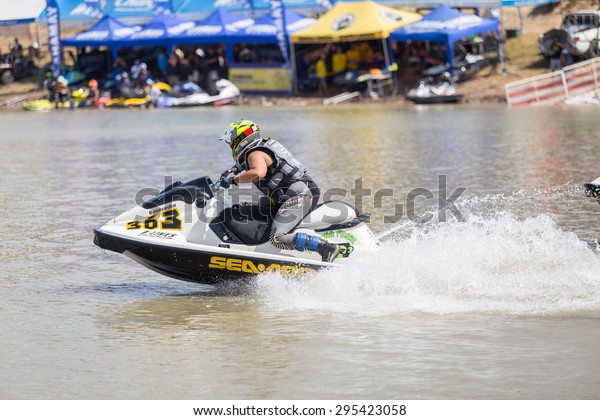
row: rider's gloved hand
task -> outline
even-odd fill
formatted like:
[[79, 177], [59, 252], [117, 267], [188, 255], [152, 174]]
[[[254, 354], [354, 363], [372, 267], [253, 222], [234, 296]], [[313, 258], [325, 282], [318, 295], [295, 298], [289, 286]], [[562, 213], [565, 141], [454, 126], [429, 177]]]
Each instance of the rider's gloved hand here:
[[225, 177], [220, 179], [219, 186], [220, 187], [224, 189], [226, 189], [230, 188], [233, 183], [233, 178]]

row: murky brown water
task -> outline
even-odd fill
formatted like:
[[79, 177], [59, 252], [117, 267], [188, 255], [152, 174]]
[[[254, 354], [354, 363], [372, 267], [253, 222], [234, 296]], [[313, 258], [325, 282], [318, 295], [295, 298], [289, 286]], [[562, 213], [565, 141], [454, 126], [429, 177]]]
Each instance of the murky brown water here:
[[[600, 206], [585, 199], [580, 184], [600, 176], [597, 134], [600, 130], [596, 107], [521, 109], [489, 108], [413, 108], [389, 106], [333, 108], [241, 108], [0, 114], [0, 166], [4, 217], [0, 227], [0, 357], [2, 361], [0, 399], [108, 398], [265, 399], [323, 398], [440, 399], [586, 399], [600, 396], [600, 365], [596, 362], [600, 340], [600, 259], [580, 239], [598, 238]], [[373, 214], [372, 229], [386, 241], [376, 259], [356, 262], [340, 270], [320, 273], [299, 283], [272, 276], [261, 277], [255, 289], [240, 295], [162, 277], [115, 253], [105, 254], [92, 244], [92, 229], [132, 206], [135, 192], [144, 187], [161, 187], [165, 174], [184, 180], [219, 172], [230, 164], [228, 149], [215, 140], [231, 120], [241, 117], [256, 119], [266, 134], [282, 140], [309, 168], [322, 187], [351, 189], [360, 177], [365, 188], [394, 190], [379, 209], [366, 197], [361, 207]], [[459, 187], [467, 188], [458, 205], [466, 220], [418, 225], [403, 218], [394, 226], [383, 221], [414, 187], [428, 188], [437, 194], [439, 174], [447, 175], [449, 194]], [[435, 208], [436, 201], [420, 198], [415, 206], [419, 215]]]

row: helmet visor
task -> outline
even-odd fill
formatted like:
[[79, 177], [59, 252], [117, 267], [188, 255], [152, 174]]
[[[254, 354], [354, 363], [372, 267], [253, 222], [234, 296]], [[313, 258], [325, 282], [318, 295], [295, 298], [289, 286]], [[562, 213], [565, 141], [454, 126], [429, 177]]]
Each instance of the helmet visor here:
[[231, 145], [232, 142], [235, 136], [236, 131], [236, 127], [229, 127], [223, 134], [219, 139], [219, 141], [223, 141], [228, 144]]

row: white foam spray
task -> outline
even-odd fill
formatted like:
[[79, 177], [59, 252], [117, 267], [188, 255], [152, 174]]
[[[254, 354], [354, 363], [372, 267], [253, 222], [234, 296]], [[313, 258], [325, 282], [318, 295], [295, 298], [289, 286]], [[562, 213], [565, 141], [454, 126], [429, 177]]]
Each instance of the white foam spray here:
[[[267, 305], [274, 310], [304, 310], [371, 315], [401, 313], [427, 313], [442, 314], [472, 312], [540, 315], [600, 312], [600, 258], [575, 234], [559, 227], [552, 214], [528, 215], [540, 202], [554, 200], [549, 192], [524, 194], [520, 192], [510, 196], [489, 196], [464, 200], [458, 205], [467, 221], [417, 225], [405, 222], [387, 231], [380, 250], [371, 257], [353, 260], [343, 267], [319, 272], [299, 281], [271, 274], [261, 277], [258, 288]], [[523, 212], [524, 203], [534, 201], [538, 204]], [[570, 186], [559, 193], [570, 200]]]

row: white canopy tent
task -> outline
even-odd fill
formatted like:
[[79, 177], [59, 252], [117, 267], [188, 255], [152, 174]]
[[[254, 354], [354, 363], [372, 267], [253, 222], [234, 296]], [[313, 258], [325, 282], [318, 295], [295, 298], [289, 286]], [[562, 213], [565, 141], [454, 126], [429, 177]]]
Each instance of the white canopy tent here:
[[0, 9], [0, 26], [6, 26], [34, 22], [46, 7], [46, 0], [19, 0], [17, 1], [5, 2]]

